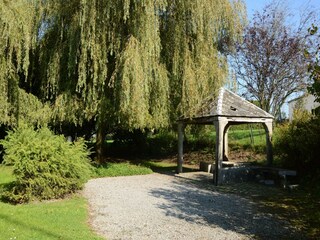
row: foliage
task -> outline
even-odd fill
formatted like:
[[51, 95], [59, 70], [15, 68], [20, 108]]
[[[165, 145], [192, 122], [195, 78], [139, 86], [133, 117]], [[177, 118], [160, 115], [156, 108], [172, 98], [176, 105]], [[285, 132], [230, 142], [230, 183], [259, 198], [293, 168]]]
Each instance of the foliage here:
[[[48, 25], [40, 42], [40, 75], [43, 80], [40, 87], [45, 96], [53, 101], [59, 110], [55, 121], [72, 121], [79, 124], [84, 119], [96, 118], [97, 122], [97, 145], [101, 146], [104, 142], [105, 133], [116, 126], [129, 129], [159, 128], [169, 126], [170, 120], [175, 120], [177, 115], [184, 113], [221, 84], [227, 72], [226, 58], [218, 51], [231, 45], [238, 36], [242, 26], [241, 1], [236, 1], [232, 4], [226, 0], [217, 2], [207, 1], [166, 1], [162, 0], [132, 1], [105, 1], [99, 0], [89, 1], [74, 0], [67, 3], [59, 1], [46, 1], [46, 14], [42, 22]], [[104, 152], [99, 147], [96, 154], [100, 155]]]
[[213, 93], [225, 82], [228, 70], [225, 53], [231, 51], [236, 40], [239, 40], [245, 20], [244, 13], [245, 8], [242, 1], [201, 1], [186, 0], [182, 1], [168, 1], [168, 6], [164, 13], [163, 24], [161, 30], [161, 37], [163, 45], [163, 54], [166, 65], [169, 72], [170, 86], [171, 120], [175, 121], [180, 115], [190, 116], [194, 114], [193, 110], [201, 103], [203, 99]]
[[310, 79], [314, 80], [313, 81], [312, 85], [309, 87], [309, 91], [314, 95], [315, 95], [317, 103], [318, 102], [320, 102], [320, 67], [319, 63], [320, 45], [320, 35], [318, 32], [318, 27], [314, 25], [308, 29], [309, 35], [310, 33], [311, 41], [315, 41], [315, 47], [314, 49], [310, 48], [305, 50], [305, 55], [310, 62], [309, 63], [308, 70], [310, 74]]
[[0, 41], [0, 97], [0, 124], [13, 125], [17, 125], [17, 120], [22, 112], [28, 111], [27, 109], [31, 108], [30, 112], [33, 112], [33, 104], [27, 105], [30, 101], [39, 105], [39, 101], [22, 91], [21, 90], [19, 85], [26, 82], [29, 78], [29, 69], [33, 51], [36, 47], [37, 27], [37, 21], [39, 18], [39, 10], [35, 1], [16, 0], [18, 1], [0, 1], [0, 22], [1, 28], [0, 32], [1, 36]]
[[[165, 1], [161, 0], [153, 1], [108, 1], [96, 0], [92, 2], [76, 0], [67, 3], [59, 1], [45, 1], [45, 14], [41, 24], [46, 26], [40, 44], [40, 65], [41, 87], [44, 91], [44, 96], [54, 100], [63, 95], [61, 107], [68, 105], [68, 98], [74, 99], [77, 95], [80, 107], [85, 109], [81, 117], [87, 118], [103, 110], [98, 107], [107, 106], [109, 113], [116, 111], [108, 121], [114, 120], [123, 127], [133, 128], [160, 127], [168, 124], [169, 99], [173, 94], [176, 101], [175, 107], [180, 107], [180, 115], [191, 104], [197, 102], [222, 83], [222, 79], [226, 76], [226, 59], [218, 52], [230, 47], [238, 37], [242, 28], [243, 6], [241, 1], [230, 2], [226, 0], [217, 2], [207, 1]], [[81, 106], [81, 102], [86, 104]]]
[[[207, 95], [222, 85], [227, 75], [227, 63], [225, 53], [231, 49], [233, 44], [240, 36], [244, 20], [244, 3], [240, 0], [202, 1], [184, 0], [173, 1], [157, 0], [135, 1], [136, 0], [110, 1], [98, 0], [88, 1], [80, 0], [64, 1], [58, 0], [38, 1], [20, 0], [16, 1], [1, 1], [0, 6], [0, 23], [3, 28], [0, 41], [0, 90], [5, 94], [0, 97], [1, 102], [0, 117], [2, 123], [17, 126], [18, 112], [28, 100], [18, 101], [19, 90], [23, 89], [28, 94], [20, 94], [49, 103], [44, 106], [44, 113], [51, 106], [51, 114], [46, 116], [53, 121], [53, 125], [66, 124], [80, 125], [87, 121], [96, 123], [97, 135], [97, 153], [101, 161], [103, 152], [103, 146], [106, 133], [117, 127], [129, 129], [160, 128], [169, 126], [180, 114], [186, 114]], [[34, 114], [24, 114], [28, 118]]]
[[8, 165], [13, 165], [13, 171], [16, 178], [13, 188], [8, 191], [6, 195], [9, 200], [16, 203], [25, 202], [36, 199], [40, 200], [64, 197], [67, 194], [74, 192], [82, 187], [87, 180], [91, 173], [91, 166], [88, 160], [89, 153], [86, 149], [85, 143], [81, 140], [72, 144], [66, 141], [63, 136], [56, 136], [48, 128], [42, 128], [35, 131], [29, 127], [21, 127], [7, 133], [7, 137], [1, 142], [5, 150], [4, 163]]
[[320, 118], [308, 118], [304, 117], [293, 121], [291, 123], [280, 126], [277, 129], [278, 133], [276, 134], [275, 143], [275, 149], [276, 153], [282, 157], [284, 166], [290, 168], [296, 169], [301, 175], [307, 174], [312, 175], [316, 174], [320, 169], [320, 163], [319, 159], [320, 149], [319, 150], [320, 142]]
[[274, 1], [270, 4], [265, 6], [263, 10], [254, 14], [253, 21], [246, 27], [243, 41], [238, 44], [236, 52], [232, 58], [232, 62], [239, 85], [245, 89], [246, 97], [258, 101], [260, 107], [266, 111], [276, 116], [280, 113], [281, 106], [284, 104], [288, 97], [295, 93], [306, 89], [307, 71], [307, 62], [303, 55], [303, 51], [306, 47], [306, 33], [301, 30], [307, 24], [312, 20], [313, 12], [311, 11], [304, 13], [306, 17], [302, 19], [300, 26], [294, 29], [288, 24], [289, 18], [288, 9], [283, 7], [278, 1]]
[[52, 114], [51, 112], [52, 108], [47, 104], [43, 104], [37, 97], [30, 93], [25, 92], [23, 89], [19, 89], [19, 105], [18, 112], [17, 125], [22, 124], [26, 124], [30, 126], [36, 126], [38, 127], [43, 126], [47, 126], [49, 122], [50, 122], [52, 118]]
[[127, 131], [125, 130], [118, 130], [112, 137], [113, 141], [108, 144], [108, 151], [109, 155], [114, 156], [128, 157], [132, 158], [137, 157], [160, 157], [175, 154], [177, 149], [177, 142], [176, 135], [174, 132], [166, 130], [159, 130], [156, 134], [146, 130], [144, 131], [136, 130]]

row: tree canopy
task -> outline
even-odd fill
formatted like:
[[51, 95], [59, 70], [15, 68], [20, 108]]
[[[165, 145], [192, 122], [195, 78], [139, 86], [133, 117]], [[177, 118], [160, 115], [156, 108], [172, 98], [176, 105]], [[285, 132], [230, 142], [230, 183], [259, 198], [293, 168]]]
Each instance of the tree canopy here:
[[[18, 110], [18, 105], [12, 105], [16, 102], [15, 91], [11, 90], [10, 84], [36, 97], [52, 109], [50, 118], [53, 123], [71, 122], [80, 126], [84, 120], [93, 120], [97, 122], [97, 144], [102, 143], [106, 132], [116, 126], [129, 129], [159, 128], [168, 126], [180, 114], [191, 114], [190, 109], [195, 107], [203, 98], [223, 84], [227, 75], [227, 64], [226, 57], [223, 53], [229, 50], [241, 34], [244, 18], [244, 4], [239, 0], [231, 1], [225, 0], [207, 1], [179, 0], [175, 1], [157, 0], [113, 0], [109, 1], [99, 0], [72, 0], [68, 1], [56, 0], [38, 1], [19, 0], [14, 2], [10, 1], [2, 1], [0, 22], [6, 27], [2, 30], [5, 37], [0, 40], [1, 51], [5, 53], [1, 59], [1, 90], [6, 93], [4, 101], [7, 105], [0, 113], [8, 118], [11, 106]], [[9, 124], [9, 119], [1, 122]]]
[[24, 88], [20, 88], [21, 84], [26, 82], [29, 76], [28, 76], [31, 59], [30, 53], [36, 48], [37, 27], [39, 12], [32, 1], [19, 0], [15, 1], [0, 1], [0, 53], [0, 103], [0, 124], [17, 125], [20, 117], [28, 115], [29, 120], [34, 123], [42, 122], [37, 114], [31, 114], [42, 107], [41, 102], [35, 97], [25, 92]]

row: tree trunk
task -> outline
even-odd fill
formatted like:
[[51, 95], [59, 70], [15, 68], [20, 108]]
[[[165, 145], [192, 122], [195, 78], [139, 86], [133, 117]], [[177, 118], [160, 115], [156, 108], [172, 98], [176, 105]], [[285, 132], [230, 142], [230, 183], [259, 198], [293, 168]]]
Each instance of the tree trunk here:
[[106, 100], [107, 99], [103, 98], [100, 103], [99, 106], [99, 113], [97, 121], [97, 125], [96, 142], [96, 161], [98, 164], [102, 164], [106, 162], [105, 158], [106, 150], [106, 142], [105, 144], [107, 129], [107, 122], [108, 124], [107, 115], [107, 107]]
[[106, 131], [106, 123], [104, 119], [99, 119], [98, 122], [96, 137], [96, 161], [98, 164], [102, 164], [105, 163], [106, 144], [105, 145]]

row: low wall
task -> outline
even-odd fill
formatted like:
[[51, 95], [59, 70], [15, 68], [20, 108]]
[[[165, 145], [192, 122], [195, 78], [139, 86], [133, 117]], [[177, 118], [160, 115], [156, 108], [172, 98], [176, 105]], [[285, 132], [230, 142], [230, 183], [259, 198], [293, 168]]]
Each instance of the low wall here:
[[[292, 184], [296, 184], [296, 171], [284, 169], [269, 167], [246, 165], [238, 165], [232, 166], [232, 162], [227, 164], [224, 164], [224, 167], [220, 171], [222, 182], [223, 184], [230, 183], [248, 182], [248, 181], [260, 183], [268, 185], [276, 185], [281, 186], [285, 188]], [[204, 163], [200, 163], [200, 170], [214, 174], [215, 169], [213, 164]]]

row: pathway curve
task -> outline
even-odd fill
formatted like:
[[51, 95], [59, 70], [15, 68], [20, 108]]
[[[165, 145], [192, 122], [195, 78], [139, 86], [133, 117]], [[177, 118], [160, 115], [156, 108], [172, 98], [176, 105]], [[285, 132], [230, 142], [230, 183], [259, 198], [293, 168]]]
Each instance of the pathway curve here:
[[138, 176], [92, 179], [85, 185], [84, 194], [89, 201], [90, 211], [90, 222], [94, 230], [108, 239], [135, 239], [139, 240], [146, 239], [179, 239], [183, 240], [210, 239], [302, 239], [299, 235], [293, 231], [287, 222], [278, 220], [270, 214], [262, 214], [258, 212], [256, 204], [248, 200], [232, 194], [225, 194], [199, 187], [194, 181], [210, 181], [213, 175], [197, 172], [199, 173], [184, 173], [177, 176], [162, 174], [154, 174]]

